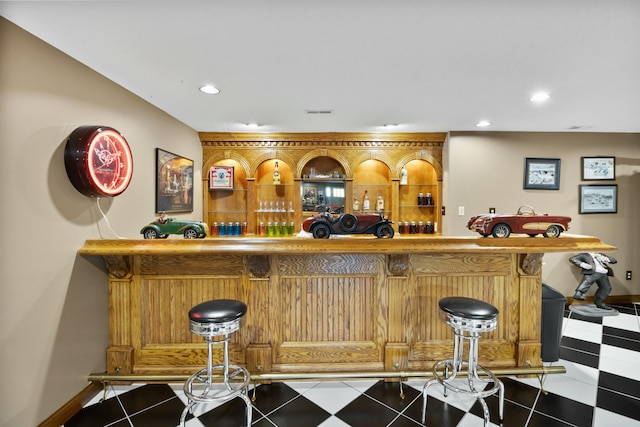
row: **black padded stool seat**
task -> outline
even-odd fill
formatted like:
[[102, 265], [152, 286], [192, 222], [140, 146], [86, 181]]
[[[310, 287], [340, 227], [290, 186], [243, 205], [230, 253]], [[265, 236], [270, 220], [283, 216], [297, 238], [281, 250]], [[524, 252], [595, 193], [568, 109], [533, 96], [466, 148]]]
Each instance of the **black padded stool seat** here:
[[482, 301], [470, 298], [462, 297], [447, 297], [439, 300], [439, 308], [446, 313], [459, 317], [477, 320], [492, 320], [498, 316], [498, 310], [492, 305]]
[[[229, 363], [229, 345], [230, 335], [240, 329], [240, 321], [247, 311], [247, 305], [241, 301], [226, 299], [218, 299], [203, 302], [191, 308], [189, 312], [190, 328], [192, 333], [203, 337], [207, 345], [207, 366], [194, 374], [185, 382], [183, 389], [188, 402], [181, 415], [180, 426], [185, 427], [187, 415], [192, 412], [195, 405], [202, 403], [219, 404], [238, 397], [242, 399], [246, 406], [246, 427], [250, 427], [252, 418], [252, 405], [247, 393], [251, 375], [245, 367]], [[222, 363], [214, 364], [213, 359], [213, 345], [223, 344]]]
[[244, 316], [247, 311], [247, 306], [242, 302], [234, 300], [228, 300], [213, 300], [204, 302], [192, 307], [188, 314], [191, 321], [202, 323], [223, 322], [227, 322], [236, 320]]
[[[436, 362], [433, 367], [433, 379], [427, 381], [423, 388], [423, 400], [422, 423], [425, 424], [427, 407], [427, 389], [434, 384], [442, 384], [445, 398], [448, 390], [475, 397], [481, 404], [484, 417], [484, 427], [488, 426], [490, 418], [489, 409], [484, 399], [489, 396], [498, 393], [499, 403], [499, 419], [502, 424], [504, 405], [504, 385], [492, 372], [478, 364], [478, 341], [482, 333], [490, 332], [497, 329], [499, 310], [489, 303], [471, 298], [455, 296], [442, 298], [439, 302], [440, 318], [451, 327], [454, 335], [453, 358]], [[467, 382], [456, 381], [456, 377], [461, 372], [463, 367], [467, 367]], [[467, 359], [463, 359], [466, 353]]]
[[246, 314], [247, 306], [241, 301], [225, 299], [212, 300], [201, 303], [195, 306], [189, 311], [190, 327], [192, 333], [202, 336], [215, 337], [228, 335], [240, 329], [240, 319]]

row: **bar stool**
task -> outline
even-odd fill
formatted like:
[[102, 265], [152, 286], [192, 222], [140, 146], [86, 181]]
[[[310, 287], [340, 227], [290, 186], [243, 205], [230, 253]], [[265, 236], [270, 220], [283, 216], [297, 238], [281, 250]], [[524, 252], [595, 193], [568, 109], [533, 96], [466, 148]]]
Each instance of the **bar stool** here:
[[[439, 300], [440, 318], [452, 328], [454, 333], [454, 347], [453, 358], [437, 362], [433, 368], [434, 378], [426, 382], [423, 391], [423, 402], [422, 423], [425, 424], [427, 404], [427, 388], [433, 384], [438, 383], [444, 385], [444, 395], [447, 396], [447, 390], [476, 397], [481, 403], [484, 414], [484, 427], [488, 425], [490, 416], [488, 408], [484, 398], [499, 392], [499, 417], [502, 424], [504, 405], [504, 385], [492, 372], [478, 365], [478, 343], [481, 333], [493, 331], [497, 326], [498, 311], [494, 306], [479, 300], [462, 297], [448, 297]], [[467, 377], [464, 383], [454, 383], [457, 375], [465, 365], [467, 368]], [[463, 360], [465, 341], [468, 341], [468, 360]], [[487, 388], [483, 387], [492, 382], [492, 387]], [[479, 371], [483, 374], [484, 378], [479, 377]], [[444, 373], [438, 370], [444, 367]]]
[[[252, 406], [247, 391], [250, 380], [250, 374], [244, 367], [229, 364], [228, 348], [229, 336], [240, 328], [240, 319], [246, 314], [247, 306], [241, 301], [220, 299], [203, 302], [195, 306], [189, 311], [190, 325], [191, 332], [204, 338], [208, 347], [208, 355], [207, 366], [194, 374], [185, 382], [184, 390], [189, 402], [181, 414], [180, 425], [184, 426], [188, 412], [192, 411], [195, 405], [202, 403], [223, 403], [237, 397], [242, 398], [246, 405], [246, 426], [250, 427], [252, 416]], [[213, 365], [213, 344], [223, 344], [223, 364]], [[222, 383], [218, 382], [214, 383], [214, 371], [221, 371]], [[221, 378], [218, 373], [215, 379]]]

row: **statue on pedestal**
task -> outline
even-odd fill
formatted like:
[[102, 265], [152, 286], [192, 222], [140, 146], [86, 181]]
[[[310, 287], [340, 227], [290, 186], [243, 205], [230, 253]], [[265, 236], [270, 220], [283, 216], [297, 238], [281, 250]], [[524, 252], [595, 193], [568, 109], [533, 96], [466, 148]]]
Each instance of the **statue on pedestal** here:
[[581, 253], [570, 258], [569, 261], [580, 268], [583, 279], [577, 287], [573, 298], [577, 300], [585, 300], [585, 293], [588, 291], [592, 284], [597, 283], [598, 289], [595, 294], [595, 306], [600, 309], [607, 310], [612, 310], [612, 307], [608, 306], [605, 301], [612, 289], [608, 276], [613, 274], [608, 264], [614, 264], [618, 261], [611, 256], [600, 253]]

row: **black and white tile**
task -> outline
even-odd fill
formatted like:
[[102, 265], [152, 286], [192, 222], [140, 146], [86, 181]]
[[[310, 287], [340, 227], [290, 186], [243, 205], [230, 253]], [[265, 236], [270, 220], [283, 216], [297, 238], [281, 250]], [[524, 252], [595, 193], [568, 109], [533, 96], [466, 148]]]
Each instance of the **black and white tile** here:
[[[613, 426], [640, 427], [640, 325], [632, 306], [618, 306], [621, 315], [601, 318], [586, 318], [566, 311], [563, 321], [560, 360], [554, 363], [566, 367], [566, 374], [554, 374], [541, 378], [503, 378], [505, 389], [504, 426], [543, 427], [608, 427]], [[414, 427], [420, 425], [424, 380], [410, 379], [403, 385], [404, 399], [400, 397], [399, 384], [374, 380], [344, 381], [291, 381], [258, 386], [255, 392], [253, 426], [260, 427], [378, 427]], [[138, 427], [175, 427], [186, 402], [181, 384], [137, 384], [130, 386], [108, 386], [106, 401], [100, 402], [102, 394], [96, 397], [67, 423], [65, 427], [133, 426]], [[427, 425], [442, 427], [470, 427], [483, 425], [482, 409], [474, 399], [452, 393], [444, 397], [441, 386], [432, 386], [428, 392]], [[235, 427], [244, 425], [245, 404], [242, 400], [236, 399], [221, 405], [198, 405], [186, 423], [187, 427]], [[492, 395], [487, 400], [491, 414], [491, 426], [497, 426], [498, 398]]]

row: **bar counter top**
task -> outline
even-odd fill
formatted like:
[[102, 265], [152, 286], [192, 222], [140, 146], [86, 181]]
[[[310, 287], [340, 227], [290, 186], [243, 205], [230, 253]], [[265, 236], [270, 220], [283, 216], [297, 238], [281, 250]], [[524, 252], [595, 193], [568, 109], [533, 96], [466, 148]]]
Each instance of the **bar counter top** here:
[[190, 254], [236, 254], [285, 255], [305, 253], [342, 254], [389, 254], [448, 253], [473, 253], [478, 252], [525, 253], [579, 252], [592, 251], [604, 252], [616, 250], [614, 246], [606, 244], [596, 237], [564, 234], [558, 238], [530, 237], [512, 237], [501, 239], [480, 237], [416, 236], [396, 236], [391, 239], [380, 239], [368, 236], [346, 235], [328, 239], [317, 239], [302, 237], [278, 237], [274, 238], [256, 237], [222, 237], [198, 239], [184, 239], [180, 237], [153, 240], [137, 239], [105, 239], [87, 240], [78, 253], [82, 255], [165, 255]]

